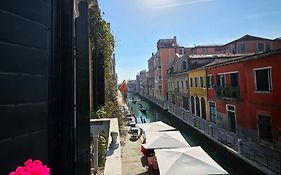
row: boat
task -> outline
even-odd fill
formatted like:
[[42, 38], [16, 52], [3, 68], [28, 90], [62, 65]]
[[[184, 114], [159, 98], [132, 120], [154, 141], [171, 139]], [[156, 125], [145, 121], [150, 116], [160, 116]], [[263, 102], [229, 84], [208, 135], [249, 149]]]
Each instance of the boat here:
[[138, 101], [134, 99], [134, 97], [132, 97], [132, 103], [136, 103]]
[[139, 110], [142, 112], [146, 112], [147, 110], [148, 109], [141, 104], [139, 104]]

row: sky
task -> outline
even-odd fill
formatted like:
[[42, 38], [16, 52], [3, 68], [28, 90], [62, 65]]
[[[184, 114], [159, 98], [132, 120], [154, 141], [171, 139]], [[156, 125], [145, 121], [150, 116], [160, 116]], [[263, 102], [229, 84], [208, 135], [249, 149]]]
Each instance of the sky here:
[[151, 56], [152, 52], [156, 53], [156, 44], [159, 39], [168, 39], [177, 36], [177, 43], [181, 46], [191, 46], [205, 44], [224, 44], [248, 34], [273, 39], [281, 36], [281, 0], [100, 0], [99, 3], [100, 8], [103, 13], [103, 18], [111, 24], [111, 30], [115, 38], [116, 71], [118, 76], [118, 84], [125, 80], [132, 80], [136, 78], [136, 74], [142, 70], [148, 70], [148, 60]]

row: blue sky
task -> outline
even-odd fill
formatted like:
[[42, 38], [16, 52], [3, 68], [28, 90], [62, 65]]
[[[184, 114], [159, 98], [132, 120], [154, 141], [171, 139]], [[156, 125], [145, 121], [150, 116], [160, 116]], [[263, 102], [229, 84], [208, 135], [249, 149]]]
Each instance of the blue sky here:
[[156, 52], [156, 43], [159, 39], [172, 38], [176, 35], [178, 44], [184, 46], [190, 46], [202, 44], [223, 44], [247, 34], [269, 38], [274, 38], [281, 37], [281, 0], [110, 0], [99, 0], [100, 10], [104, 13], [103, 17], [111, 24], [111, 29], [115, 37], [116, 43], [115, 54], [116, 52], [116, 68], [119, 83], [126, 79], [135, 79], [137, 72], [147, 68], [147, 61], [150, 57], [152, 52]]

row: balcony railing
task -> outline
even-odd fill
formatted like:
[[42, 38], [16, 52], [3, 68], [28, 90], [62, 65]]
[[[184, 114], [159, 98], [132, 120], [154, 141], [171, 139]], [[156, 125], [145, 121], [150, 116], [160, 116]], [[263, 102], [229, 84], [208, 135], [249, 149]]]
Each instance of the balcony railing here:
[[240, 99], [240, 91], [239, 87], [225, 87], [217, 86], [215, 89], [217, 97], [226, 98]]

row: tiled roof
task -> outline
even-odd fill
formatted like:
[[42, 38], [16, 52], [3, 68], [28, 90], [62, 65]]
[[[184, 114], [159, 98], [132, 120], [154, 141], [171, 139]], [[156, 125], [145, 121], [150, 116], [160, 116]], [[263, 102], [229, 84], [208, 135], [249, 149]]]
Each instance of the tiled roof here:
[[245, 56], [245, 54], [214, 54], [204, 55], [192, 54], [194, 55], [190, 55], [188, 56], [192, 59], [201, 59], [216, 58], [229, 58], [241, 56]]
[[213, 47], [220, 47], [224, 45], [218, 45], [214, 44], [216, 45], [198, 45], [193, 48], [200, 48]]
[[274, 41], [272, 39], [264, 38], [250, 35], [246, 35], [242, 37], [230, 42], [224, 45], [232, 44], [231, 43], [239, 41], [243, 41], [256, 40], [265, 40]]
[[279, 50], [275, 50], [267, 52], [260, 53], [254, 54], [255, 53], [249, 54], [239, 55], [235, 56], [222, 58], [216, 58], [215, 60], [208, 64], [203, 67], [209, 68], [212, 68], [218, 66], [229, 64], [231, 64], [239, 62], [252, 60], [262, 58], [268, 56], [277, 54], [281, 54], [281, 49], [277, 49]]

